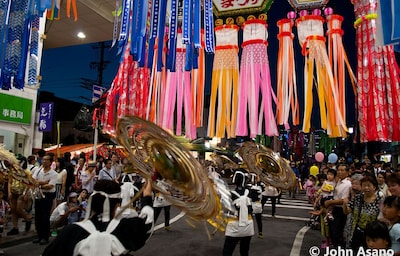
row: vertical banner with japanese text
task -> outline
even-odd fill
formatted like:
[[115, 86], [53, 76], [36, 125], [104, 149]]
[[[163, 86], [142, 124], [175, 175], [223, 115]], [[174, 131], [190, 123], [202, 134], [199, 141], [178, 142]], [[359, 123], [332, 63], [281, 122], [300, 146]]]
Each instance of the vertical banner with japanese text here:
[[54, 104], [53, 102], [48, 102], [50, 103], [40, 103], [40, 108], [39, 127], [39, 131], [45, 132], [49, 132], [52, 131], [53, 114]]

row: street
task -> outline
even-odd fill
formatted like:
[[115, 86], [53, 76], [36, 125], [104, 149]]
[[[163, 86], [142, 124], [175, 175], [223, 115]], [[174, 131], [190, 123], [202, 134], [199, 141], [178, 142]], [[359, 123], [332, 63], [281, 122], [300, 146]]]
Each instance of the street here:
[[[306, 199], [304, 194], [300, 194], [294, 199], [288, 198], [284, 192], [281, 200], [281, 204], [277, 204], [276, 218], [270, 218], [271, 207], [269, 203], [264, 206], [263, 223], [263, 227], [264, 239], [259, 239], [256, 235], [251, 239], [250, 255], [296, 256], [299, 255], [303, 256], [310, 255], [308, 251], [313, 246], [321, 247], [321, 236], [319, 231], [310, 229], [306, 224], [310, 215], [308, 212], [312, 210], [311, 205], [307, 203]], [[177, 209], [172, 206], [171, 215], [171, 231], [164, 230], [163, 225], [163, 214], [162, 212], [156, 224], [154, 233], [146, 245], [133, 255], [151, 256], [156, 255], [170, 256], [189, 255], [197, 256], [210, 255], [221, 255], [224, 241], [224, 234], [218, 231], [215, 235], [210, 234], [215, 230], [212, 226], [202, 221], [196, 221], [186, 216]], [[44, 247], [36, 244], [32, 244], [30, 240], [26, 242], [3, 249], [7, 255], [40, 255]], [[234, 255], [239, 255], [239, 248], [236, 248]]]

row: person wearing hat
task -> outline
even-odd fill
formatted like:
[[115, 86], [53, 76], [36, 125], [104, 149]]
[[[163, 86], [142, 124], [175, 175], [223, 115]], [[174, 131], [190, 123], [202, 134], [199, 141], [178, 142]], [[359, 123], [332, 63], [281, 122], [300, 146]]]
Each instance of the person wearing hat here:
[[231, 191], [231, 196], [233, 204], [236, 209], [236, 212], [230, 212], [228, 222], [225, 231], [225, 239], [222, 256], [228, 256], [232, 255], [234, 251], [237, 244], [240, 243], [240, 255], [249, 255], [250, 244], [251, 238], [254, 234], [254, 228], [252, 216], [252, 201], [249, 194], [251, 192], [245, 188], [246, 176], [247, 171], [244, 169], [238, 169], [235, 173], [233, 178], [233, 182], [236, 186], [235, 190]]
[[86, 189], [88, 193], [89, 194], [91, 194], [93, 192], [93, 188], [95, 183], [96, 177], [96, 170], [95, 172], [96, 166], [96, 162], [94, 161], [89, 161], [87, 168], [83, 171], [82, 172], [80, 177], [81, 179], [82, 185], [82, 189]]
[[141, 201], [142, 207], [140, 213], [124, 218], [116, 213], [117, 209], [120, 208], [121, 198], [121, 188], [119, 184], [114, 181], [108, 180], [98, 180], [94, 186], [94, 190], [89, 199], [86, 217], [83, 221], [70, 225], [65, 226], [62, 231], [48, 247], [47, 246], [42, 254], [43, 256], [54, 255], [62, 256], [79, 255], [83, 256], [100, 255], [125, 255], [132, 251], [138, 250], [145, 245], [152, 233], [154, 224], [154, 212], [152, 206], [152, 189], [150, 179], [146, 182]]
[[52, 232], [52, 236], [56, 236], [55, 235], [57, 228], [64, 226], [67, 224], [70, 224], [78, 221], [78, 215], [79, 207], [77, 201], [78, 194], [74, 192], [71, 192], [68, 197], [67, 201], [60, 204], [54, 209], [50, 217], [50, 226], [53, 231]]

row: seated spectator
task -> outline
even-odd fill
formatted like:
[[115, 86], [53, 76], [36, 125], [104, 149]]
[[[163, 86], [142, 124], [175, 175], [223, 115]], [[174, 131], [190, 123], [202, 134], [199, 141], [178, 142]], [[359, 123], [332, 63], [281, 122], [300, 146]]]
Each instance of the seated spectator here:
[[64, 202], [58, 205], [53, 211], [50, 217], [50, 225], [51, 229], [53, 229], [52, 235], [55, 235], [57, 228], [70, 224], [74, 223], [78, 221], [78, 212], [80, 209], [79, 204], [78, 206], [77, 200], [78, 194], [74, 192], [72, 192], [69, 196], [67, 202]]

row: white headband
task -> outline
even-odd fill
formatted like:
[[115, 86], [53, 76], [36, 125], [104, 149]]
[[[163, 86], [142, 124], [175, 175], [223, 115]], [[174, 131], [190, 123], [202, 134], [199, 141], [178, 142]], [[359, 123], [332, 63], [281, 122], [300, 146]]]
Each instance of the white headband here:
[[233, 177], [232, 182], [236, 184], [236, 180], [235, 180], [237, 175], [242, 175], [243, 179], [242, 180], [242, 187], [244, 186], [246, 178], [246, 174], [240, 171], [236, 171]]
[[91, 208], [92, 198], [95, 194], [99, 194], [105, 197], [105, 199], [103, 205], [103, 211], [101, 219], [102, 222], [109, 222], [110, 220], [110, 207], [109, 198], [121, 198], [121, 194], [120, 192], [113, 194], [108, 194], [102, 191], [95, 191], [95, 189], [89, 198], [88, 203], [88, 207], [89, 211], [86, 215], [84, 220], [88, 220], [90, 218], [91, 212]]

